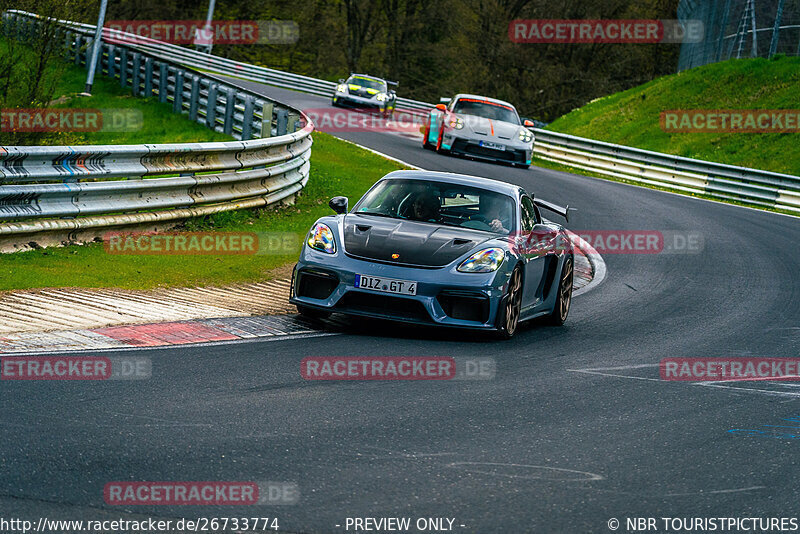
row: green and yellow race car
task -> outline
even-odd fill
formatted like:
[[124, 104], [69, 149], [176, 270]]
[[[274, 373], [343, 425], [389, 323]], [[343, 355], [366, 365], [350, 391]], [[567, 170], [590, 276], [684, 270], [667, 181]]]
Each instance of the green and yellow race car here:
[[359, 74], [351, 74], [347, 80], [340, 79], [332, 98], [332, 106], [356, 108], [360, 110], [377, 111], [390, 117], [395, 110], [397, 97], [395, 91], [388, 86], [397, 86], [397, 82], [390, 82], [380, 78]]

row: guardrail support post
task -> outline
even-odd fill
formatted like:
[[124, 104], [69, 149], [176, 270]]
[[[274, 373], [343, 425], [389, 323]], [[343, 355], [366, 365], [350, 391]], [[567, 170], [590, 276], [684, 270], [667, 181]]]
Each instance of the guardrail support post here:
[[103, 61], [104, 55], [103, 51], [105, 47], [103, 43], [101, 43], [98, 52], [95, 65], [95, 69], [102, 77], [103, 71]]
[[73, 50], [72, 44], [74, 34], [71, 32], [67, 32], [65, 40], [65, 55], [68, 60], [73, 58], [72, 54]]
[[254, 101], [253, 96], [245, 95], [244, 100], [244, 108], [242, 128], [241, 139], [242, 141], [246, 141], [252, 139], [252, 131], [254, 111]]
[[191, 85], [191, 89], [189, 117], [193, 122], [197, 121], [199, 101], [200, 86], [198, 77], [193, 75]]
[[91, 56], [92, 47], [93, 49], [92, 39], [88, 37], [84, 39], [85, 43], [85, 47], [81, 59], [81, 63], [87, 70], [90, 66]]
[[[15, 18], [15, 23], [12, 28], [12, 32], [16, 32], [16, 40], [20, 41], [21, 39], [22, 34], [21, 33], [22, 29], [22, 25], [21, 21], [17, 18]], [[9, 33], [9, 37], [14, 34], [13, 33]]]
[[127, 49], [121, 47], [120, 54], [120, 87], [126, 87], [127, 83], [128, 75], [128, 54]]
[[268, 138], [272, 136], [272, 128], [273, 108], [273, 104], [271, 103], [264, 102], [262, 109], [262, 119], [261, 134], [261, 138]]
[[212, 82], [209, 86], [208, 92], [206, 114], [206, 124], [208, 128], [214, 130], [216, 126], [216, 113], [218, 89], [217, 85]]
[[161, 61], [159, 68], [159, 83], [158, 88], [159, 95], [159, 100], [162, 104], [167, 102], [168, 73], [167, 70], [167, 64]]
[[16, 24], [15, 24], [13, 29], [16, 33], [16, 40], [21, 41], [23, 40], [23, 26], [22, 21], [18, 20], [16, 20]]
[[108, 51], [108, 59], [107, 76], [113, 80], [115, 77], [116, 65], [117, 47], [114, 45], [109, 45], [107, 49]]
[[184, 75], [182, 70], [177, 70], [175, 76], [174, 94], [173, 105], [173, 113], [182, 113], [183, 101]]
[[287, 133], [288, 119], [288, 111], [284, 109], [279, 109], [276, 114], [277, 116], [277, 125], [276, 132], [279, 137]]
[[293, 133], [297, 131], [298, 127], [298, 123], [300, 119], [300, 115], [296, 113], [290, 112], [288, 114], [288, 124], [287, 133]]
[[153, 73], [153, 60], [149, 57], [145, 57], [145, 78], [144, 97], [147, 98], [153, 96], [153, 87], [152, 83]]
[[231, 135], [233, 131], [233, 121], [235, 108], [235, 104], [236, 92], [232, 88], [227, 90], [226, 97], [226, 102], [224, 122], [223, 131], [226, 134]]
[[81, 49], [83, 42], [83, 36], [77, 34], [75, 42], [76, 44], [75, 51], [74, 62], [76, 66], [80, 66], [81, 62]]
[[138, 97], [140, 90], [141, 64], [141, 55], [135, 51], [133, 54], [133, 66], [132, 81], [133, 95]]

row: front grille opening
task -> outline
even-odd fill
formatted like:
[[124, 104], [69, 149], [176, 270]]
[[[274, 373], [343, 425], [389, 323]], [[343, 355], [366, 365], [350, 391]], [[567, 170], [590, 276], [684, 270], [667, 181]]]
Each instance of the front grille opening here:
[[431, 318], [425, 307], [420, 301], [381, 294], [374, 294], [357, 291], [349, 291], [337, 302], [336, 307], [344, 312], [349, 310], [392, 317], [432, 322]]
[[323, 300], [329, 298], [332, 293], [339, 284], [338, 278], [335, 274], [323, 271], [310, 271], [306, 270], [299, 272], [297, 276], [296, 293], [297, 297], [305, 297]]
[[462, 152], [479, 156], [490, 157], [495, 159], [512, 162], [524, 162], [524, 153], [517, 150], [498, 150], [480, 146], [476, 143], [468, 142], [462, 139], [457, 139], [452, 146], [453, 151]]
[[445, 313], [445, 314], [454, 319], [473, 321], [484, 323], [489, 319], [489, 300], [487, 296], [479, 293], [460, 292], [452, 291], [443, 291], [437, 296], [437, 300]]

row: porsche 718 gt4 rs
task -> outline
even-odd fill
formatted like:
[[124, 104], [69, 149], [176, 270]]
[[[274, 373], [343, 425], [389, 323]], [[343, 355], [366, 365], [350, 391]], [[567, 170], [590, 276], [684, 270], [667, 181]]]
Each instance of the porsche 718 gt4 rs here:
[[496, 331], [503, 338], [514, 336], [521, 321], [543, 316], [551, 324], [562, 325], [569, 314], [573, 284], [573, 248], [552, 243], [571, 243], [563, 227], [542, 218], [540, 207], [568, 217], [568, 210], [533, 197], [517, 186], [480, 177], [425, 171], [395, 171], [381, 178], [349, 212], [347, 197], [335, 197], [329, 202], [336, 214], [319, 218], [308, 234], [292, 276], [291, 301], [302, 315], [324, 318], [332, 312], [417, 323]]
[[353, 74], [346, 80], [340, 79], [335, 89], [331, 102], [333, 106], [354, 108], [364, 110], [377, 111], [386, 115], [390, 115], [395, 111], [397, 97], [394, 89], [389, 89], [389, 85], [397, 86], [397, 82], [389, 82], [380, 78], [358, 74]]
[[429, 112], [423, 131], [423, 147], [442, 153], [456, 154], [489, 161], [506, 163], [522, 167], [530, 166], [533, 149], [534, 137], [532, 130], [534, 123], [527, 119], [521, 120], [514, 106], [507, 102], [476, 95], [459, 94], [451, 99], [445, 99]]

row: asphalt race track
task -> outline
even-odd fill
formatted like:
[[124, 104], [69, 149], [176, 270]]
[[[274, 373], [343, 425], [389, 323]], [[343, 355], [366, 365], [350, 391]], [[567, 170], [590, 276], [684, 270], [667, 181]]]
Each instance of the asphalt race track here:
[[[153, 360], [151, 380], [87, 383], [53, 382], [3, 382], [0, 442], [4, 458], [0, 480], [0, 515], [77, 519], [128, 517], [277, 516], [281, 532], [342, 533], [347, 517], [454, 517], [454, 533], [609, 532], [608, 520], [638, 517], [792, 517], [797, 513], [800, 442], [800, 417], [800, 388], [793, 382], [703, 384], [660, 381], [657, 364], [665, 357], [800, 357], [800, 228], [799, 219], [543, 169], [517, 169], [434, 154], [409, 137], [377, 133], [347, 133], [340, 136], [426, 169], [475, 174], [519, 184], [545, 200], [577, 207], [568, 227], [573, 230], [652, 230], [702, 233], [704, 249], [692, 254], [605, 254], [608, 276], [597, 288], [576, 298], [566, 327], [528, 326], [508, 343], [463, 333], [362, 322], [332, 336], [135, 351]], [[105, 483], [116, 481], [267, 480], [297, 482], [303, 497], [298, 505], [264, 507], [244, 513], [230, 507], [107, 506], [101, 497]], [[319, 382], [302, 380], [299, 369], [302, 357], [321, 356], [488, 356], [497, 360], [496, 378], [484, 381]], [[240, 81], [277, 99], [305, 108], [327, 106], [330, 100]]]

